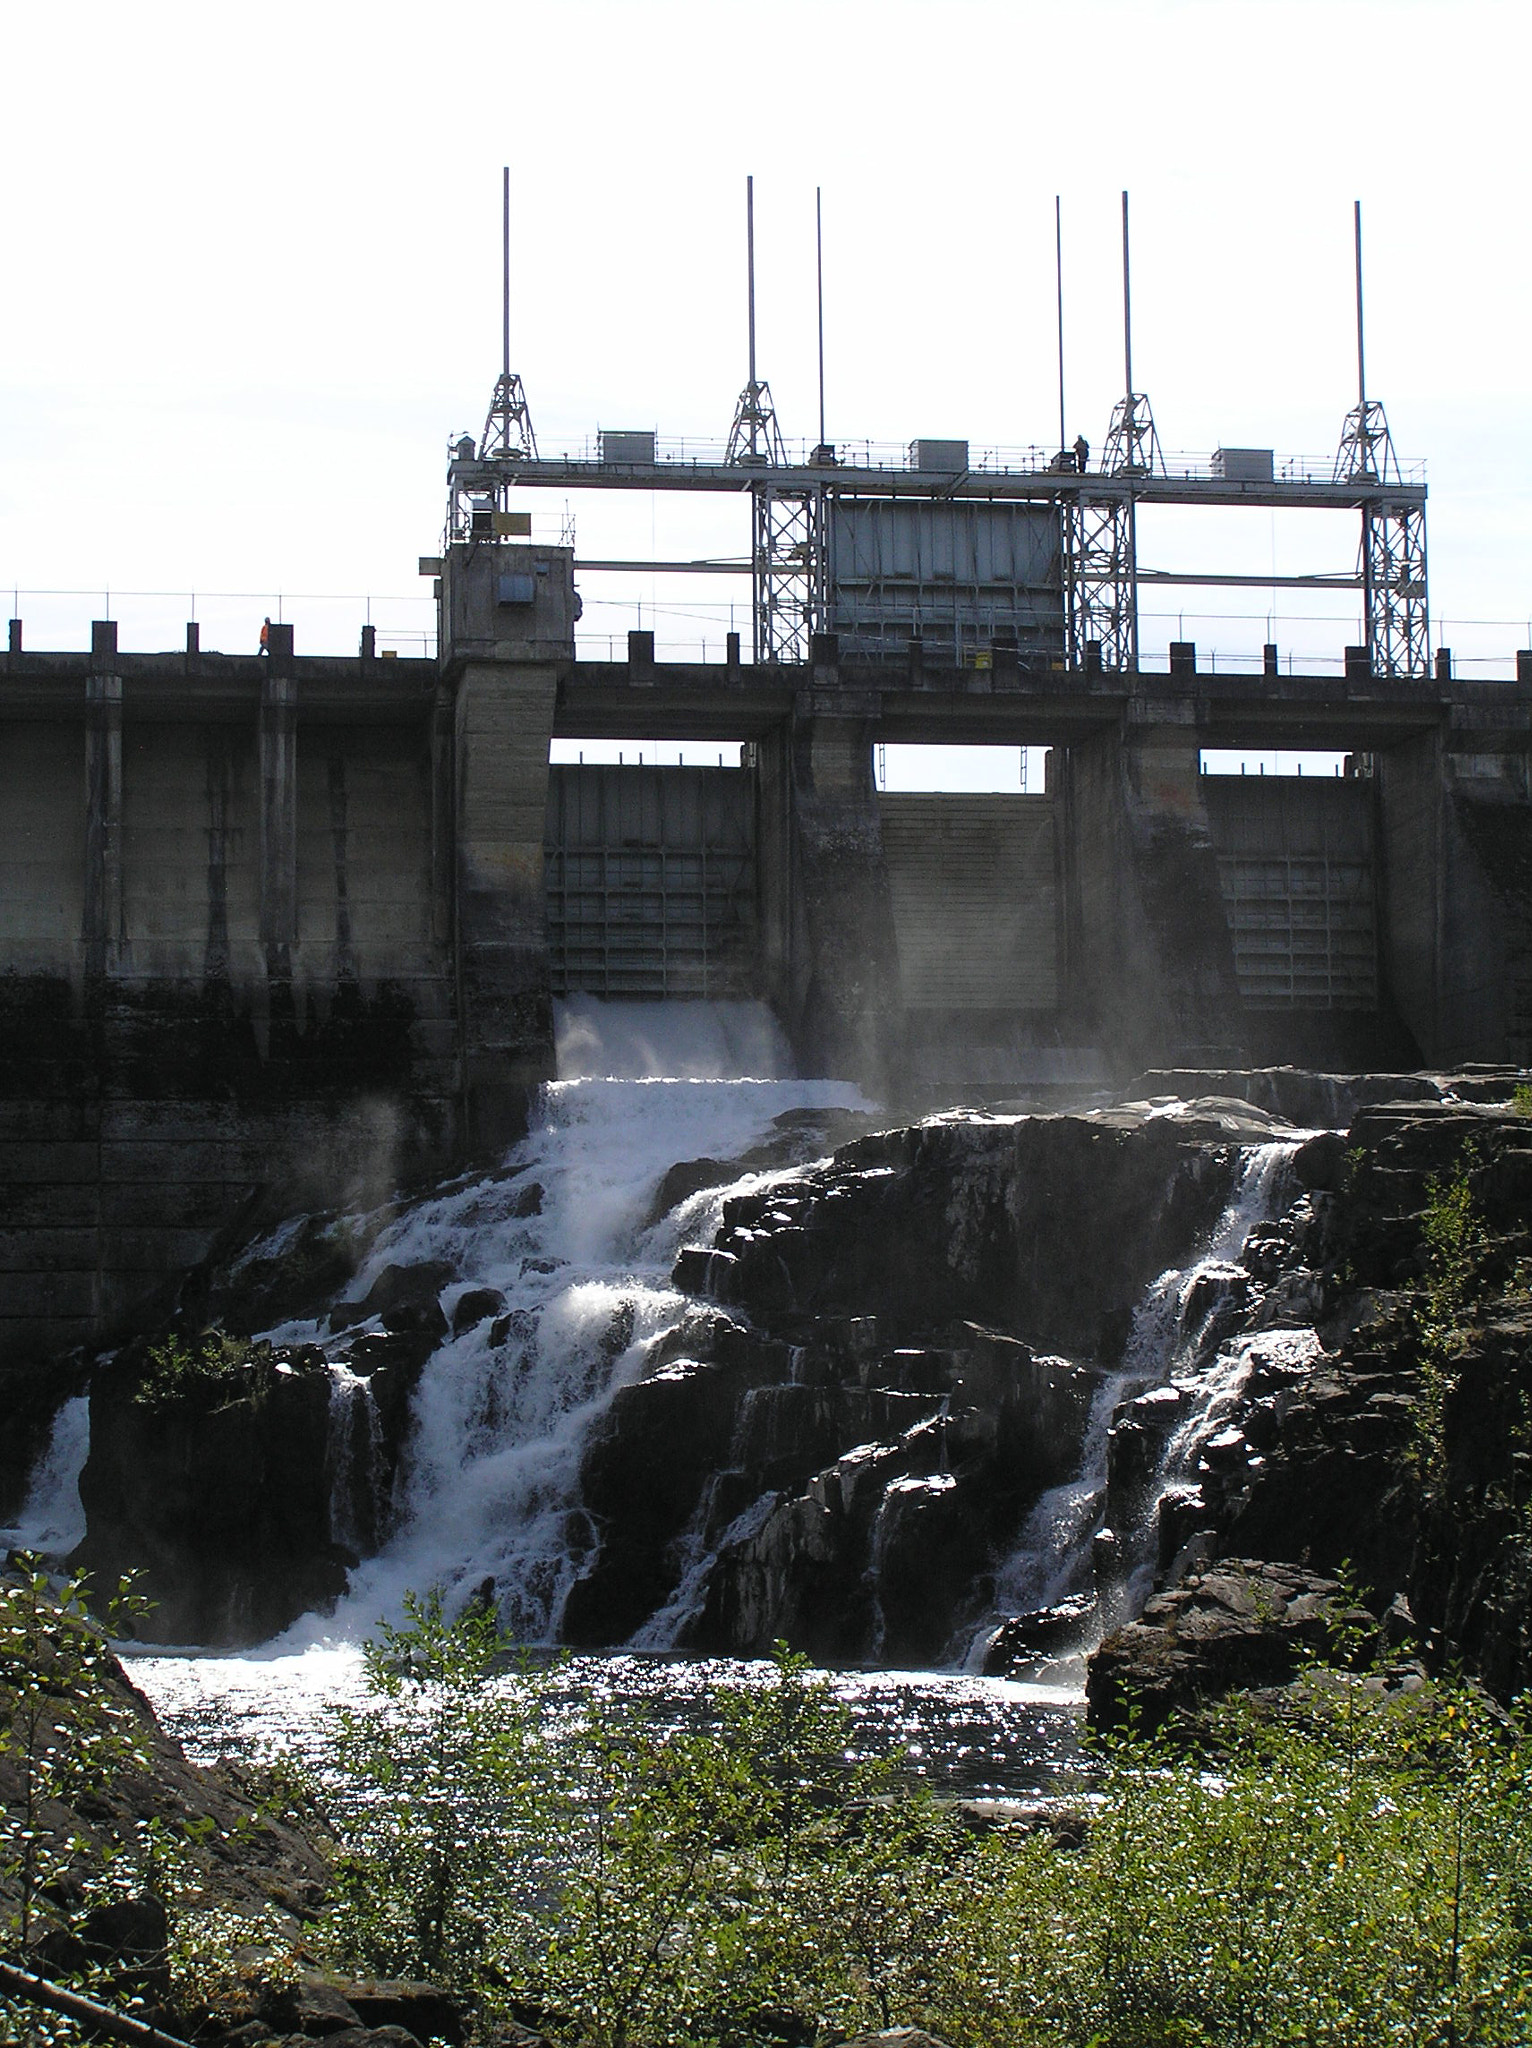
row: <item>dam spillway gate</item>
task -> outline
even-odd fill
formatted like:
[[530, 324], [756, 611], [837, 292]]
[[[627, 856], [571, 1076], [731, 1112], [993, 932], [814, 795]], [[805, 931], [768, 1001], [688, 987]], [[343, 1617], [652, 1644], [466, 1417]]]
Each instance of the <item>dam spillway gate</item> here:
[[1378, 1003], [1378, 952], [1373, 784], [1370, 778], [1235, 777], [1205, 777], [1205, 802], [1233, 951], [1239, 997], [1247, 1007], [1263, 1010], [1377, 1011]]
[[756, 981], [756, 877], [753, 777], [737, 768], [564, 764], [550, 766], [544, 854], [550, 989], [556, 998], [579, 993], [615, 998], [720, 998], [754, 994]]

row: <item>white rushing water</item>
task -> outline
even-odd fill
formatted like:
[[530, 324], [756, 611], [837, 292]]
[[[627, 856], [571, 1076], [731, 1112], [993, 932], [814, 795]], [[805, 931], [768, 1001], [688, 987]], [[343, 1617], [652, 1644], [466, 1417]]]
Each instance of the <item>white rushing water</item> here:
[[[1254, 1226], [1276, 1213], [1290, 1163], [1302, 1137], [1246, 1147], [1233, 1189], [1208, 1240], [1185, 1266], [1168, 1268], [1151, 1283], [1136, 1310], [1120, 1368], [1105, 1376], [1093, 1400], [1077, 1475], [1042, 1495], [996, 1581], [996, 1607], [1001, 1613], [1028, 1614], [1090, 1598], [1094, 1586], [1093, 1540], [1102, 1526], [1106, 1500], [1110, 1431], [1120, 1408], [1129, 1401], [1156, 1388], [1175, 1416], [1141, 1524], [1127, 1535], [1131, 1552], [1123, 1561], [1122, 1613], [1137, 1611], [1150, 1589], [1154, 1563], [1148, 1552], [1162, 1498], [1186, 1483], [1204, 1446], [1237, 1400], [1263, 1347], [1297, 1357], [1318, 1349], [1312, 1330], [1262, 1333], [1208, 1349], [1208, 1335], [1222, 1289], [1246, 1277], [1234, 1264]], [[976, 1637], [969, 1659], [976, 1669], [994, 1633], [992, 1626]], [[1121, 1615], [1098, 1613], [1090, 1630], [1094, 1636]]]
[[[360, 1681], [359, 1643], [402, 1612], [405, 1594], [440, 1585], [453, 1606], [490, 1579], [507, 1626], [525, 1641], [549, 1643], [589, 1547], [577, 1480], [583, 1447], [617, 1391], [641, 1370], [646, 1343], [672, 1325], [688, 1304], [668, 1279], [680, 1243], [708, 1243], [728, 1194], [781, 1176], [748, 1172], [654, 1219], [655, 1195], [668, 1168], [684, 1160], [738, 1161], [787, 1112], [867, 1108], [849, 1085], [793, 1078], [787, 1047], [764, 1005], [603, 1005], [586, 1001], [558, 1009], [559, 1080], [541, 1092], [527, 1137], [490, 1173], [458, 1180], [407, 1206], [373, 1240], [345, 1299], [359, 1304], [387, 1268], [438, 1262], [455, 1276], [440, 1292], [448, 1319], [469, 1289], [496, 1289], [504, 1307], [440, 1342], [421, 1372], [382, 1547], [352, 1571], [349, 1591], [332, 1615], [306, 1617], [264, 1650], [241, 1657], [136, 1656], [135, 1670], [172, 1725], [206, 1755], [271, 1737], [321, 1740], [324, 1701], [353, 1696]], [[1110, 1431], [1121, 1405], [1154, 1389], [1167, 1406], [1163, 1448], [1146, 1512], [1116, 1570], [1123, 1601], [1136, 1606], [1148, 1589], [1158, 1503], [1193, 1484], [1199, 1456], [1237, 1399], [1264, 1346], [1296, 1362], [1314, 1333], [1278, 1330], [1216, 1343], [1209, 1336], [1221, 1290], [1245, 1281], [1234, 1267], [1252, 1227], [1277, 1209], [1296, 1138], [1245, 1147], [1232, 1195], [1208, 1240], [1187, 1264], [1158, 1275], [1141, 1300], [1119, 1371], [1104, 1376], [1090, 1415], [1079, 1473], [1040, 1499], [997, 1581], [995, 1611], [1019, 1615], [1090, 1595], [1104, 1507]], [[982, 1761], [1005, 1724], [1034, 1758], [1059, 1753], [1078, 1672], [1061, 1684], [1016, 1688], [965, 1674], [881, 1674], [840, 1679], [875, 1743], [944, 1727], [941, 1773], [995, 1787], [1006, 1773]], [[333, 1334], [324, 1318], [271, 1329], [273, 1342], [321, 1344], [332, 1371], [329, 1477], [334, 1540], [359, 1553], [371, 1546], [356, 1513], [383, 1449], [372, 1391], [344, 1354], [375, 1320]], [[89, 1443], [85, 1398], [64, 1405], [12, 1540], [61, 1559], [85, 1533], [77, 1483]], [[709, 1665], [630, 1657], [573, 1660], [570, 1684], [649, 1697], [685, 1719], [687, 1690]], [[700, 1520], [676, 1590], [631, 1647], [663, 1652], [701, 1599], [713, 1553], [701, 1543]], [[254, 1249], [269, 1258], [303, 1227], [299, 1217]], [[774, 1496], [750, 1506], [727, 1536], [742, 1537]], [[1008, 1784], [1023, 1785], [1032, 1766], [1017, 1751]]]
[[[438, 1346], [420, 1375], [389, 1540], [352, 1574], [350, 1591], [332, 1617], [308, 1617], [289, 1632], [288, 1644], [360, 1639], [383, 1617], [398, 1616], [406, 1592], [441, 1585], [451, 1602], [491, 1578], [506, 1625], [527, 1641], [551, 1641], [582, 1551], [577, 1479], [582, 1446], [618, 1389], [638, 1373], [645, 1344], [675, 1321], [685, 1304], [668, 1279], [680, 1242], [710, 1236], [729, 1187], [698, 1193], [652, 1225], [648, 1219], [659, 1182], [674, 1163], [705, 1157], [729, 1161], [769, 1135], [775, 1119], [792, 1110], [866, 1107], [849, 1084], [794, 1079], [782, 1035], [761, 1004], [599, 1005], [561, 1005], [558, 1041], [561, 1078], [542, 1091], [529, 1133], [496, 1171], [413, 1204], [377, 1238], [345, 1298], [360, 1302], [386, 1267], [439, 1261], [457, 1276], [440, 1297], [448, 1317], [469, 1288], [495, 1288], [506, 1306]], [[321, 1342], [333, 1354], [331, 1489], [344, 1542], [355, 1459], [368, 1454], [366, 1389], [338, 1357], [366, 1324], [333, 1338], [321, 1322], [296, 1322], [270, 1331], [273, 1342]], [[721, 1078], [751, 1063], [754, 1078]]]
[[14, 1528], [0, 1530], [0, 1540], [9, 1548], [28, 1551], [51, 1560], [61, 1560], [81, 1542], [85, 1534], [85, 1515], [77, 1486], [89, 1449], [89, 1398], [82, 1394], [65, 1401], [55, 1418], [49, 1441], [32, 1472], [25, 1501]]

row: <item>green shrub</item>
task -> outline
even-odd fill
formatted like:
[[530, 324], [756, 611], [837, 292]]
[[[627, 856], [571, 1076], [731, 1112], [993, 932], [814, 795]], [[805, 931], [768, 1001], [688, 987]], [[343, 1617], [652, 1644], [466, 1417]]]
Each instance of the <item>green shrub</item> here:
[[249, 1341], [232, 1338], [219, 1331], [209, 1331], [190, 1344], [173, 1335], [149, 1348], [132, 1398], [146, 1406], [168, 1405], [227, 1387], [231, 1389], [258, 1354]]
[[[73, 1815], [107, 1792], [120, 1773], [149, 1766], [139, 1716], [110, 1675], [111, 1653], [102, 1628], [117, 1628], [142, 1607], [125, 1579], [105, 1603], [101, 1621], [90, 1613], [82, 1576], [56, 1587], [33, 1558], [21, 1554], [0, 1583], [0, 1758], [6, 1803], [0, 1825], [0, 1954], [25, 1964], [31, 1943], [51, 1930], [64, 1929], [100, 1899], [144, 1888], [146, 1839], [88, 1847], [73, 1832]], [[40, 2044], [76, 2038], [72, 2023], [0, 2000], [0, 2019], [22, 2029], [15, 2037]]]
[[1459, 1343], [1461, 1324], [1482, 1286], [1482, 1269], [1490, 1238], [1471, 1186], [1476, 1154], [1471, 1145], [1466, 1147], [1451, 1177], [1432, 1177], [1421, 1225], [1426, 1278], [1415, 1320], [1419, 1354], [1419, 1386], [1414, 1415], [1411, 1457], [1423, 1485], [1437, 1488], [1445, 1479], [1445, 1406], [1457, 1377], [1452, 1360]]
[[477, 1604], [449, 1623], [440, 1591], [407, 1598], [405, 1624], [388, 1628], [364, 1650], [368, 1699], [360, 1708], [335, 1710], [335, 1762], [353, 1792], [338, 1823], [350, 1857], [341, 1869], [329, 1934], [339, 1954], [350, 1966], [394, 1976], [424, 1976], [463, 1990], [475, 1987], [492, 1959], [505, 1952], [516, 1903], [507, 1893], [516, 1858], [510, 1851], [530, 1812], [534, 1787], [523, 1689], [491, 1686], [488, 1681], [510, 1647], [493, 1612]]

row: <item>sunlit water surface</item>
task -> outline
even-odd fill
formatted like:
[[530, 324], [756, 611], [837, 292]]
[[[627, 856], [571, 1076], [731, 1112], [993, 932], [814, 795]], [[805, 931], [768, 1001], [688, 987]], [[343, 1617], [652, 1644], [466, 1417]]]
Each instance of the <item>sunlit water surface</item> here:
[[[1082, 1707], [1079, 1694], [1069, 1688], [986, 1679], [965, 1674], [882, 1672], [823, 1673], [850, 1717], [848, 1763], [893, 1757], [911, 1777], [941, 1795], [983, 1800], [1028, 1800], [1066, 1793], [1083, 1780]], [[199, 1763], [287, 1751], [324, 1775], [330, 1763], [331, 1709], [360, 1703], [365, 1693], [361, 1653], [347, 1646], [312, 1648], [296, 1655], [227, 1657], [132, 1654], [128, 1668], [167, 1728]], [[573, 1656], [553, 1664], [546, 1685], [549, 1719], [593, 1701], [634, 1719], [656, 1734], [687, 1729], [707, 1720], [707, 1695], [712, 1688], [771, 1683], [772, 1667], [762, 1662], [621, 1656]]]

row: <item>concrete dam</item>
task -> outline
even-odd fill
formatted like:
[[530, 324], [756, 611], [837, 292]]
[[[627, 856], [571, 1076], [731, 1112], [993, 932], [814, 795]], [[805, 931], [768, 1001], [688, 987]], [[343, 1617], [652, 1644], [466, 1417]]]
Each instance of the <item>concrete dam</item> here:
[[[96, 625], [90, 655], [9, 650], [0, 660], [0, 861], [3, 865], [0, 1339], [10, 1356], [101, 1335], [265, 1196], [288, 1205], [379, 1200], [397, 1181], [498, 1149], [521, 1129], [527, 1090], [553, 1073], [552, 998], [762, 996], [787, 1029], [801, 1065], [913, 1104], [1124, 1079], [1146, 1067], [1289, 1061], [1353, 1068], [1532, 1058], [1532, 965], [1526, 881], [1532, 856], [1532, 678], [1468, 685], [1432, 678], [1207, 675], [1184, 656], [1169, 674], [1042, 666], [999, 644], [985, 667], [931, 659], [919, 643], [870, 661], [817, 634], [804, 662], [667, 664], [634, 632], [624, 661], [575, 660], [572, 551], [467, 538], [444, 558], [440, 660], [302, 657], [279, 626], [265, 655], [121, 652], [111, 623]], [[1014, 795], [886, 794], [874, 786], [878, 740], [1048, 745], [1046, 787]], [[548, 765], [559, 736], [740, 741], [721, 768]], [[1348, 773], [1336, 779], [1205, 775], [1204, 747], [1345, 749]]]

